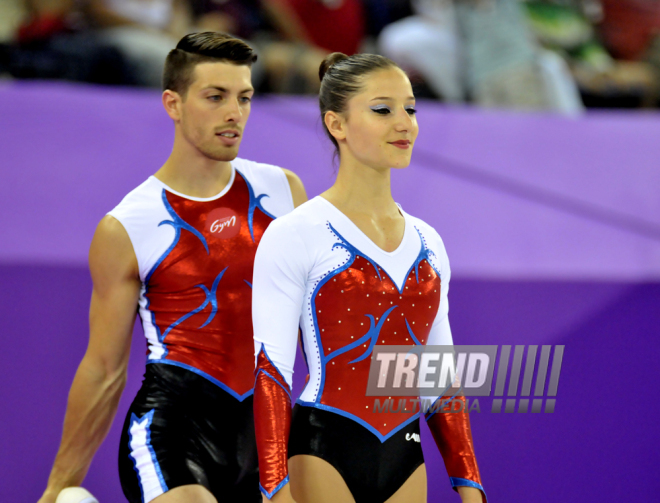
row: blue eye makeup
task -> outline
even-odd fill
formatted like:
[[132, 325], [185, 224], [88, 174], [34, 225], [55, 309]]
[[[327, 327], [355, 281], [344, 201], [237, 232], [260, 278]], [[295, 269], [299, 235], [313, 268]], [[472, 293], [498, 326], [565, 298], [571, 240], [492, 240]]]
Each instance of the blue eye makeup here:
[[[386, 115], [391, 113], [390, 107], [386, 105], [378, 105], [370, 107], [372, 111], [381, 115]], [[414, 115], [418, 112], [414, 107], [410, 106], [405, 107], [406, 112], [410, 115]]]
[[383, 115], [387, 115], [391, 112], [390, 108], [386, 105], [375, 105], [377, 106], [370, 107], [373, 112]]

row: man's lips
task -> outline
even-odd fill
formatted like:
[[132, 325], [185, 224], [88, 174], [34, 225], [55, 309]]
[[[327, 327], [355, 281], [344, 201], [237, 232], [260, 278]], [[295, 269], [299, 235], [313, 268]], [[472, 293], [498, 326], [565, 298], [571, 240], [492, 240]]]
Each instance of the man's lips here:
[[240, 134], [238, 130], [234, 129], [225, 129], [227, 130], [222, 130], [216, 133], [216, 135], [225, 137], [230, 138], [236, 137], [240, 137]]
[[238, 130], [232, 129], [226, 129], [228, 130], [223, 130], [216, 133], [216, 137], [220, 139], [223, 144], [230, 146], [236, 144], [240, 139], [240, 134]]
[[388, 142], [392, 145], [402, 149], [408, 149], [410, 145], [410, 141], [408, 140], [400, 140], [393, 142]]

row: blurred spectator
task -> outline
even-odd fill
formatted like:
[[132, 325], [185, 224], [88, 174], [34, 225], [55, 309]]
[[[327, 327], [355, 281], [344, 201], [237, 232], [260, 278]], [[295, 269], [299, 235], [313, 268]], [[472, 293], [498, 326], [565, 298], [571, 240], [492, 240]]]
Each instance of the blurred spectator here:
[[269, 28], [261, 7], [260, 0], [191, 0], [192, 13], [195, 20], [195, 28], [199, 31], [216, 31], [228, 33], [246, 40], [253, 38], [256, 34]]
[[361, 0], [262, 0], [262, 6], [275, 31], [274, 36], [264, 37], [260, 40], [259, 51], [268, 76], [270, 90], [275, 92], [294, 93], [298, 92], [314, 94], [318, 92], [319, 86], [318, 69], [321, 62], [330, 52], [343, 52], [350, 55], [358, 52], [365, 34], [365, 23]]
[[564, 62], [555, 55], [540, 48], [529, 32], [523, 12], [517, 0], [415, 0], [412, 5], [417, 15], [392, 24], [383, 30], [379, 41], [382, 52], [413, 72], [420, 74], [442, 99], [452, 102], [463, 101], [469, 98], [481, 106], [563, 111], [569, 114], [583, 109], [576, 87]]
[[362, 7], [360, 0], [263, 0], [264, 7], [271, 16], [274, 24], [280, 33], [288, 40], [304, 43], [332, 52], [342, 52], [350, 56], [358, 52], [365, 33], [365, 25]]
[[380, 52], [395, 61], [413, 76], [420, 75], [437, 96], [448, 102], [460, 102], [466, 100], [466, 91], [462, 66], [463, 48], [459, 32], [453, 0], [444, 0], [430, 1], [418, 0], [413, 2], [413, 9], [417, 15], [408, 17], [384, 28], [380, 35], [379, 42]]
[[[611, 56], [598, 39], [598, 32], [607, 34], [612, 24], [617, 25], [625, 16], [608, 21], [615, 14], [626, 4], [626, 0], [618, 0], [616, 11], [601, 8], [608, 5], [595, 0], [543, 1], [536, 0], [526, 2], [525, 7], [530, 24], [539, 41], [546, 47], [561, 55], [570, 65], [571, 70], [581, 90], [586, 106], [628, 106], [653, 106], [658, 100], [658, 79], [650, 64], [638, 61], [622, 61]], [[651, 36], [647, 33], [642, 44], [639, 35], [644, 33], [644, 29], [636, 30], [630, 28], [628, 36], [619, 37], [622, 44], [619, 48], [613, 47], [612, 51], [617, 58], [625, 55], [636, 58], [644, 53]], [[646, 11], [648, 19], [652, 20], [650, 12]]]
[[131, 65], [138, 85], [160, 87], [164, 62], [169, 51], [175, 47], [179, 39], [192, 30], [192, 11], [188, 0], [88, 0], [87, 11], [91, 21], [97, 29], [97, 34], [103, 42], [118, 49]]
[[660, 31], [660, 3], [656, 0], [601, 0], [604, 16], [600, 29], [604, 42], [614, 57], [626, 60], [637, 60], [643, 57], [653, 39]]
[[0, 46], [0, 71], [17, 78], [61, 79], [108, 84], [130, 84], [134, 81], [121, 55], [113, 48], [105, 46], [92, 34], [84, 30], [83, 16], [75, 0], [23, 0], [22, 4], [25, 14], [12, 39]]
[[2, 0], [0, 3], [0, 43], [5, 43], [13, 41], [15, 38], [15, 34], [22, 21], [27, 15], [27, 8], [23, 1], [24, 0]]
[[465, 38], [468, 88], [479, 105], [488, 106], [557, 111], [567, 113], [575, 113], [583, 109], [577, 88], [564, 61], [551, 52], [542, 49], [529, 31], [526, 18], [518, 0], [460, 0], [456, 3], [459, 23]]
[[412, 15], [413, 13], [410, 0], [363, 0], [362, 2], [365, 15], [366, 25], [365, 27], [367, 35], [371, 37], [377, 37], [386, 26], [394, 22]]

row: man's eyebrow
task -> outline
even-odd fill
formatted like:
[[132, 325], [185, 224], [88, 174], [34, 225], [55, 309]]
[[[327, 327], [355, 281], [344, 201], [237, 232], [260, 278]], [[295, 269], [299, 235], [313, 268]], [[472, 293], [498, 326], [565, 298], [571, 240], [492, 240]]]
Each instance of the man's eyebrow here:
[[[369, 101], [372, 101], [381, 100], [386, 101], [393, 101], [394, 99], [390, 97], [376, 97]], [[414, 96], [410, 96], [406, 98], [406, 101], [416, 100]]]
[[[229, 91], [225, 88], [218, 86], [209, 86], [204, 90], [216, 90], [222, 93], [229, 93]], [[251, 88], [246, 88], [240, 91], [239, 94], [243, 94], [251, 92], [254, 92], [254, 88], [250, 87]]]

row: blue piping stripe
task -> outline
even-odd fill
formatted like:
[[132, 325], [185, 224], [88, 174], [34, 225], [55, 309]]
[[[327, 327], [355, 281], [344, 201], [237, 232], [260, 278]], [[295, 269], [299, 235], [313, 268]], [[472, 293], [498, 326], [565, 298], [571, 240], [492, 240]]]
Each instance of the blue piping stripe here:
[[158, 461], [155, 452], [151, 443], [151, 433], [150, 426], [154, 415], [154, 411], [152, 410], [146, 426], [147, 436], [147, 445], [150, 452], [161, 487], [162, 491], [167, 493], [168, 489], [166, 484]]
[[271, 493], [269, 493], [265, 490], [261, 484], [259, 484], [259, 487], [261, 491], [269, 500], [285, 485], [289, 482], [289, 475], [287, 475], [276, 487]]
[[265, 210], [261, 204], [261, 199], [265, 197], [269, 197], [269, 194], [262, 194], [256, 197], [252, 187], [247, 178], [237, 169], [236, 170], [246, 183], [248, 189], [249, 195], [248, 220], [248, 225], [251, 237], [253, 242], [255, 242], [253, 228], [253, 218], [255, 209], [260, 209], [265, 215], [274, 220], [277, 218]]
[[[266, 350], [264, 344], [262, 343], [259, 353], [263, 352], [265, 357], [266, 357], [269, 362], [277, 372], [285, 383], [286, 383], [288, 387], [288, 383], [286, 379], [268, 355]], [[289, 394], [290, 396], [291, 392], [289, 389]]]
[[205, 239], [198, 231], [181, 219], [172, 207], [167, 199], [167, 192], [164, 188], [161, 193], [161, 198], [168, 214], [173, 217], [173, 221], [169, 221], [165, 220], [159, 223], [159, 227], [162, 225], [171, 225], [175, 232], [174, 239], [169, 247], [157, 261], [148, 273], [144, 281], [145, 287], [144, 297], [148, 300], [145, 309], [151, 313], [151, 318], [152, 326], [155, 328], [158, 340], [162, 345], [164, 349], [163, 358], [167, 356], [168, 352], [167, 346], [164, 342], [165, 334], [161, 334], [160, 329], [156, 323], [155, 317], [155, 313], [149, 309], [150, 303], [150, 299], [148, 298], [149, 282], [154, 272], [177, 245], [180, 237], [182, 228], [190, 231], [200, 239], [208, 254], [209, 249]]
[[341, 267], [331, 272], [321, 280], [312, 294], [311, 301], [311, 308], [316, 340], [317, 340], [317, 345], [319, 349], [321, 360], [321, 380], [316, 400], [318, 401], [323, 393], [325, 381], [325, 356], [323, 352], [323, 347], [320, 335], [320, 329], [318, 323], [317, 313], [315, 301], [316, 301], [316, 297], [321, 287], [325, 285], [331, 278], [349, 268], [353, 261], [350, 258], [349, 261]]
[[267, 376], [277, 384], [286, 392], [290, 399], [291, 399], [291, 392], [281, 384], [278, 380], [273, 377], [270, 373], [263, 369], [259, 369], [255, 377], [255, 386], [256, 384], [256, 380], [258, 377], [260, 373], [264, 373]]
[[240, 395], [229, 387], [220, 381], [206, 373], [198, 369], [187, 364], [172, 360], [160, 359], [156, 360], [152, 359], [147, 361], [147, 364], [157, 363], [171, 365], [186, 369], [203, 377], [219, 387], [231, 395], [239, 401], [244, 401], [245, 399], [253, 394], [254, 390], [252, 389], [244, 394]]
[[427, 262], [436, 273], [440, 277], [442, 277], [440, 273], [433, 264], [430, 259], [431, 256], [435, 256], [434, 252], [426, 247], [425, 242], [421, 233], [417, 227], [414, 227], [417, 232], [420, 239], [421, 244], [421, 248], [417, 258], [411, 267], [408, 271], [405, 276], [404, 283], [398, 293], [402, 293], [405, 286], [405, 282], [414, 268], [415, 272], [416, 282], [419, 284], [419, 276], [418, 272], [419, 266], [423, 260], [426, 260]]
[[211, 322], [217, 312], [218, 307], [217, 302], [217, 289], [220, 281], [228, 267], [227, 265], [219, 274], [214, 281], [210, 291], [204, 284], [195, 285], [195, 288], [199, 288], [203, 290], [205, 294], [205, 301], [197, 308], [178, 319], [167, 328], [163, 334], [163, 340], [171, 330], [187, 319], [200, 312], [205, 309], [208, 304], [211, 304], [212, 308], [211, 312], [206, 322], [199, 327], [200, 330]]
[[475, 482], [468, 479], [461, 478], [455, 477], [450, 477], [450, 483], [451, 481], [452, 488], [456, 489], [458, 487], [470, 487], [478, 489], [482, 492], [484, 497], [487, 502], [487, 497], [484, 488], [479, 484]]
[[417, 339], [412, 330], [407, 320], [407, 318], [403, 318], [405, 319], [406, 326], [409, 333], [409, 334], [413, 340], [416, 345], [422, 345], [422, 343]]
[[427, 423], [430, 420], [432, 416], [439, 412], [444, 406], [455, 398], [458, 394], [462, 388], [462, 386], [458, 389], [456, 393], [445, 401], [441, 406], [434, 410], [434, 406], [437, 402], [443, 398], [444, 394], [451, 386], [451, 384], [441, 392], [439, 397], [435, 400], [431, 406], [432, 413], [424, 417]]
[[352, 256], [353, 261], [357, 255], [361, 256], [365, 258], [374, 268], [378, 276], [379, 280], [383, 281], [379, 269], [382, 269], [387, 275], [387, 272], [375, 261], [371, 259], [371, 258], [364, 254], [349, 242], [328, 222], [328, 224], [332, 232], [337, 236], [341, 243], [337, 243], [333, 245], [333, 249], [337, 247], [346, 249]]
[[323, 362], [325, 366], [332, 359], [369, 341], [369, 346], [361, 356], [349, 362], [349, 364], [356, 363], [365, 359], [371, 354], [379, 336], [382, 328], [389, 314], [399, 306], [395, 305], [387, 309], [381, 316], [380, 321], [376, 325], [374, 316], [370, 314], [364, 315], [370, 319], [370, 327], [366, 334], [359, 339], [347, 345], [342, 348], [331, 353], [325, 357]]
[[382, 443], [391, 437], [399, 431], [414, 421], [419, 419], [421, 412], [411, 413], [411, 417], [399, 425], [387, 434], [383, 435], [371, 425], [362, 419], [350, 413], [340, 409], [316, 402], [306, 402], [299, 399], [295, 402], [302, 406], [317, 408], [325, 411], [332, 412], [352, 420], [356, 422], [375, 435]]
[[[204, 324], [199, 327], [200, 329], [204, 327], [210, 323], [213, 319], [218, 310], [217, 295], [217, 289], [220, 281], [228, 268], [228, 266], [218, 274], [212, 285], [211, 292], [207, 294], [207, 298], [212, 306], [212, 310], [207, 320]], [[199, 288], [205, 285], [197, 285]]]
[[162, 199], [166, 209], [172, 218], [174, 220], [165, 220], [159, 223], [159, 226], [164, 225], [170, 225], [176, 229], [184, 229], [189, 231], [199, 239], [203, 245], [207, 253], [210, 254], [209, 248], [206, 240], [200, 232], [181, 218], [172, 207], [167, 199], [166, 189], [163, 189], [162, 194]]

